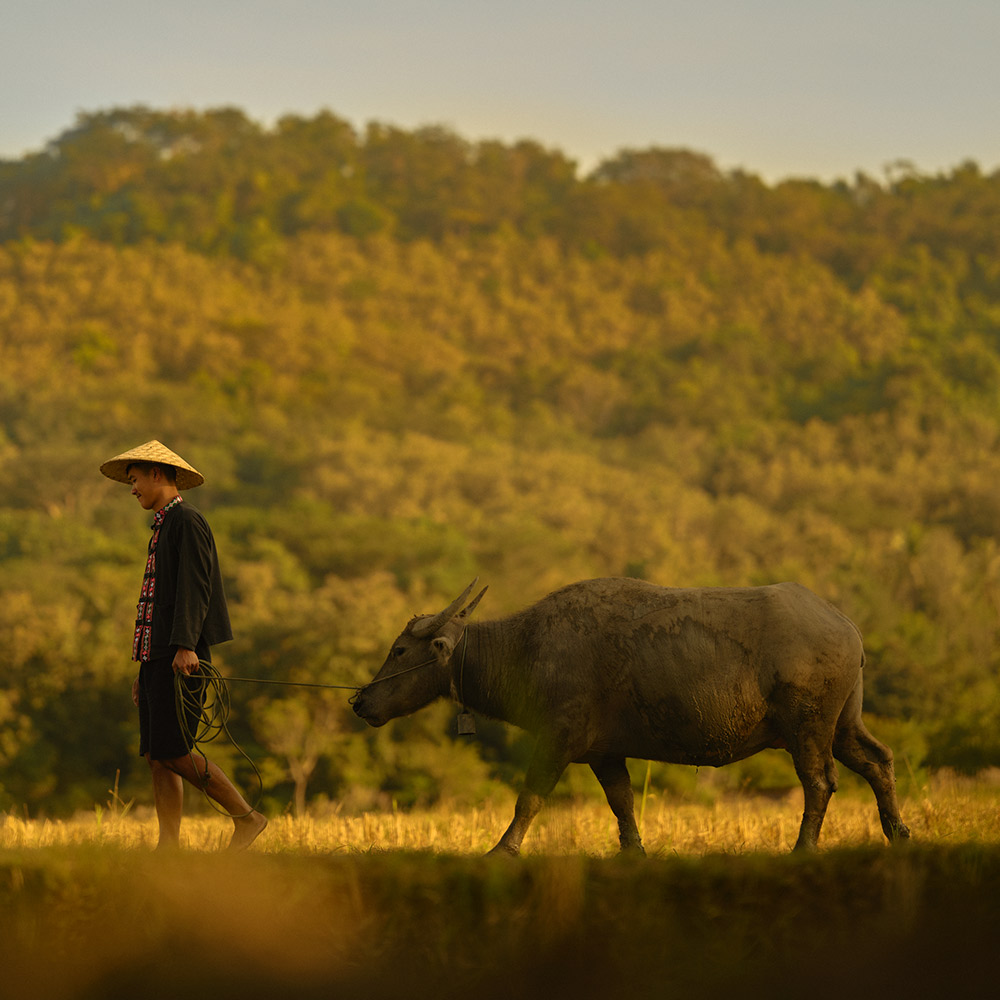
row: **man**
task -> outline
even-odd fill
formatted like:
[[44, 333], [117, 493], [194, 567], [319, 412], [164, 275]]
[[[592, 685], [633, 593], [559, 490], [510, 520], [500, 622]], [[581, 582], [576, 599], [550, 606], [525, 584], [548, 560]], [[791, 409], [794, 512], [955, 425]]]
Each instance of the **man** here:
[[246, 849], [266, 827], [266, 819], [249, 805], [218, 766], [200, 756], [194, 759], [190, 739], [197, 731], [198, 706], [186, 698], [186, 726], [180, 725], [175, 696], [175, 673], [187, 677], [200, 671], [200, 660], [210, 661], [210, 646], [233, 638], [214, 539], [205, 518], [179, 494], [204, 483], [203, 475], [155, 439], [105, 462], [99, 469], [107, 478], [130, 485], [142, 508], [155, 512], [133, 641], [133, 659], [139, 661], [139, 673], [133, 685], [133, 699], [140, 712], [140, 753], [150, 765], [161, 848], [178, 846], [183, 804], [183, 780], [207, 792], [233, 819], [234, 829], [230, 850]]

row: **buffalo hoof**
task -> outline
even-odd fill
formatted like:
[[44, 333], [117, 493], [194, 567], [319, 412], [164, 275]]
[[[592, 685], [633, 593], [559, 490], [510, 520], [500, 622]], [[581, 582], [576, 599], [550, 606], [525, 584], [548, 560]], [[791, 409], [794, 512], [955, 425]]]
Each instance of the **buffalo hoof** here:
[[646, 853], [641, 843], [634, 844], [624, 845], [620, 848], [619, 857], [645, 857]]
[[485, 855], [488, 857], [496, 857], [515, 858], [519, 857], [519, 848], [507, 846], [500, 842]]

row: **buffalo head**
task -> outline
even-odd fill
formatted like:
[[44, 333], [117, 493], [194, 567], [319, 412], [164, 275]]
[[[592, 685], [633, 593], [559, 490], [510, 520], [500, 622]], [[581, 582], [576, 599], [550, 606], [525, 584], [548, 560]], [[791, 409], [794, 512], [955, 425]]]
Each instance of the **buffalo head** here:
[[469, 617], [485, 594], [486, 587], [466, 606], [459, 611], [478, 581], [474, 579], [463, 593], [438, 614], [414, 616], [394, 642], [382, 666], [370, 682], [358, 691], [353, 700], [354, 711], [370, 725], [378, 727], [395, 718], [415, 712], [438, 697], [447, 696], [451, 690], [451, 656], [463, 635]]

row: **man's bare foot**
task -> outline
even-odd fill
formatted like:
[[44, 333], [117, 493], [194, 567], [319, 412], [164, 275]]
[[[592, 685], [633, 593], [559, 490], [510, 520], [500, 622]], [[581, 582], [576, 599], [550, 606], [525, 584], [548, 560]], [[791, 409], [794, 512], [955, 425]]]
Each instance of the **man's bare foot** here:
[[234, 819], [235, 829], [228, 850], [233, 851], [241, 851], [247, 849], [257, 838], [267, 826], [267, 821], [265, 817], [254, 809], [248, 815]]

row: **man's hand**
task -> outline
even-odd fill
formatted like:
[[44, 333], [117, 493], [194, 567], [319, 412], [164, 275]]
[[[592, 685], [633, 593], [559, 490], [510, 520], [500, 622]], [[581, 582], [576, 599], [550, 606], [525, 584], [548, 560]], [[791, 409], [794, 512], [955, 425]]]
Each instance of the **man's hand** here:
[[172, 665], [174, 672], [189, 675], [199, 670], [199, 660], [197, 654], [192, 650], [182, 648], [178, 648], [173, 661]]
[[137, 707], [139, 703], [139, 697], [138, 693], [139, 687], [139, 679], [137, 675], [133, 683], [132, 688], [132, 700]]

